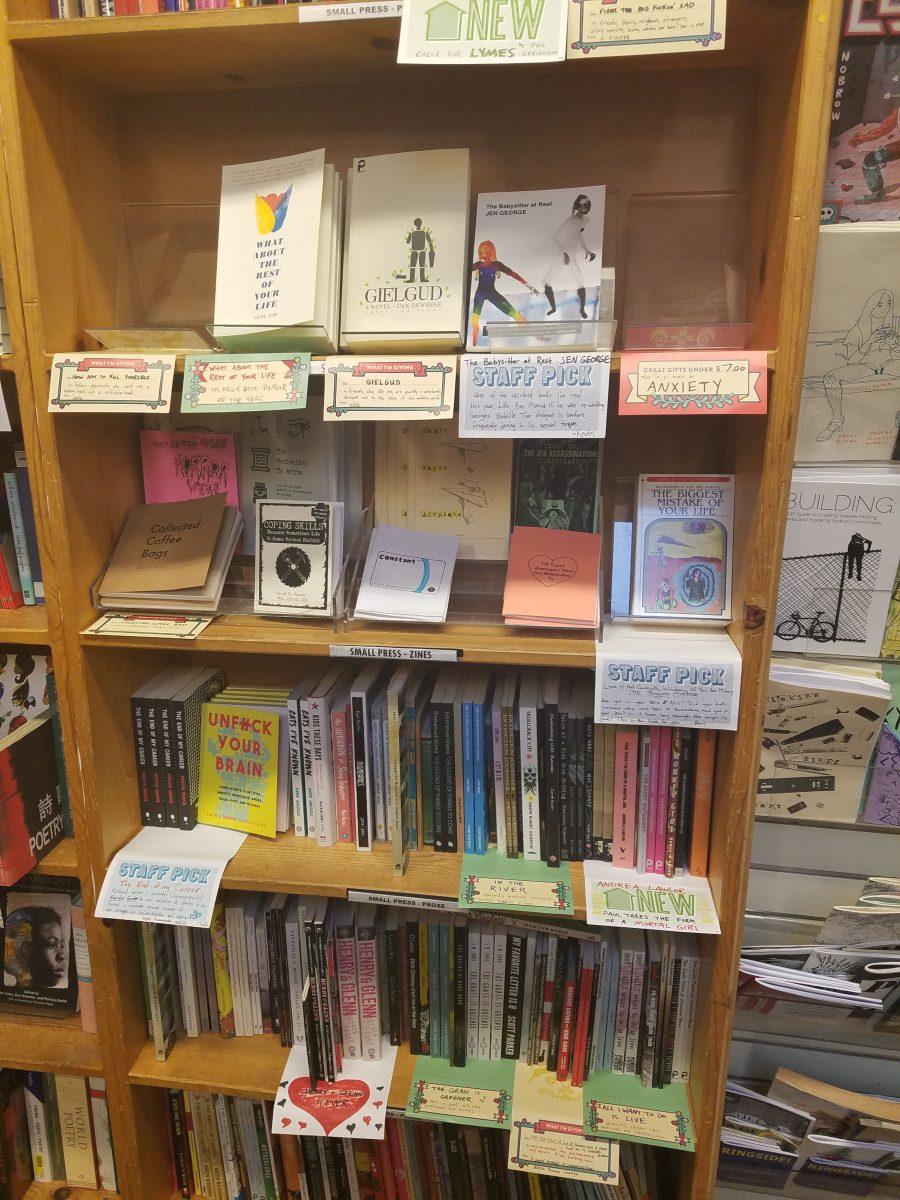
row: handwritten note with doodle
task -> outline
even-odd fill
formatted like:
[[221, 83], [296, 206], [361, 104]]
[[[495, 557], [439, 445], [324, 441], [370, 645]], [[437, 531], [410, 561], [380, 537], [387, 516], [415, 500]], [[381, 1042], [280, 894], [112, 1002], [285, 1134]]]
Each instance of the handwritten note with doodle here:
[[292, 410], [306, 407], [310, 355], [306, 354], [276, 356], [219, 354], [215, 355], [191, 355], [185, 359], [182, 413], [208, 413]]
[[495, 1128], [508, 1128], [512, 1105], [514, 1062], [509, 1059], [492, 1060], [468, 1059], [464, 1068], [453, 1067], [446, 1060], [420, 1056], [415, 1059], [406, 1111], [406, 1116], [420, 1119]]
[[602, 438], [605, 433], [609, 384], [610, 355], [607, 351], [551, 355], [466, 355], [460, 359], [460, 437], [574, 438]]
[[721, 930], [708, 882], [705, 878], [684, 876], [678, 879], [667, 879], [639, 874], [633, 870], [615, 867], [599, 861], [591, 861], [584, 864], [585, 893], [588, 923], [605, 926], [639, 928], [673, 932], [716, 934]]
[[442, 357], [373, 359], [334, 356], [326, 358], [324, 372], [324, 420], [382, 420], [449, 419], [454, 412], [456, 371], [455, 356]]
[[54, 354], [50, 373], [49, 410], [59, 412], [125, 412], [130, 411], [169, 412], [176, 360], [174, 355], [126, 355], [95, 352], [84, 354]]
[[459, 901], [461, 907], [491, 910], [509, 910], [570, 916], [574, 914], [572, 885], [569, 864], [565, 862], [553, 868], [540, 860], [506, 857], [491, 846], [485, 854], [464, 854], [461, 871]]
[[385, 1136], [387, 1108], [398, 1048], [391, 1046], [387, 1037], [382, 1037], [379, 1061], [345, 1058], [333, 1082], [318, 1080], [314, 1086], [310, 1076], [307, 1048], [302, 1044], [295, 1044], [290, 1050], [275, 1097], [271, 1128], [272, 1134], [384, 1140]]
[[223, 870], [245, 839], [246, 834], [199, 825], [190, 831], [144, 827], [113, 859], [107, 871], [96, 906], [96, 915], [103, 918], [143, 921], [208, 929]]
[[619, 415], [692, 415], [718, 413], [761, 415], [767, 411], [767, 355], [761, 351], [748, 351], [738, 354], [696, 351], [668, 351], [657, 353], [642, 351], [622, 353], [619, 389]]

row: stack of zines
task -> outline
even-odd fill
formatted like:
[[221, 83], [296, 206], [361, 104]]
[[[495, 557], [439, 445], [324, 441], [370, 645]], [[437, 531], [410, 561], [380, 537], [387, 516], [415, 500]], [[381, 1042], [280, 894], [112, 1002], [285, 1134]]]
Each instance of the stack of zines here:
[[403, 1197], [407, 1200], [598, 1200], [656, 1200], [654, 1157], [641, 1144], [620, 1144], [620, 1183], [616, 1185], [569, 1180], [508, 1169], [509, 1136], [505, 1131], [411, 1120], [388, 1113], [384, 1139], [272, 1135], [272, 1103], [225, 1095], [168, 1090], [168, 1109], [173, 1178], [180, 1197], [222, 1200], [238, 1195], [264, 1195], [275, 1200], [339, 1200], [343, 1197]]
[[228, 569], [241, 532], [242, 518], [238, 509], [228, 503], [223, 491], [200, 499], [173, 503], [135, 505], [129, 512], [123, 529], [99, 586], [99, 602], [103, 608], [194, 613], [216, 613], [221, 598]]
[[299, 896], [230, 893], [216, 905], [210, 931], [142, 924], [139, 941], [148, 987], [148, 1023], [158, 1058], [164, 1059], [183, 1028], [190, 1037], [216, 1029], [225, 1038], [275, 1032], [286, 1047], [304, 1040], [313, 1077], [333, 1081], [345, 1059], [380, 1060], [382, 1033], [394, 1044], [463, 1067], [468, 1061], [510, 1059], [540, 1066], [579, 1087], [595, 1070], [639, 1077], [647, 1087], [688, 1079], [700, 970], [697, 938], [631, 929], [594, 929], [573, 924], [565, 929], [535, 920], [418, 911]]
[[[294, 688], [232, 689], [207, 707], [198, 725], [196, 704], [225, 682], [221, 670], [166, 669], [132, 696], [137, 772], [144, 824], [193, 827], [197, 820], [272, 835], [290, 828], [326, 847], [340, 842], [367, 851], [377, 842], [390, 842], [395, 872], [403, 873], [410, 848], [483, 854], [493, 843], [502, 855], [548, 862], [598, 860], [659, 875], [705, 874], [716, 740], [715, 731], [593, 725], [593, 679], [576, 671], [447, 667], [434, 670], [412, 663], [392, 667], [376, 662], [363, 666], [321, 665]], [[261, 709], [266, 717], [257, 737], [222, 755], [223, 728], [235, 717], [257, 722]], [[254, 784], [239, 794], [244, 779]]]
[[[3, 1196], [18, 1198], [31, 1194], [30, 1182], [67, 1184], [71, 1187], [117, 1191], [117, 1184], [105, 1084], [102, 1078], [97, 1077], [3, 1070], [0, 1074], [0, 1179], [3, 1183]], [[52, 1189], [53, 1194], [69, 1195], [65, 1188]]]

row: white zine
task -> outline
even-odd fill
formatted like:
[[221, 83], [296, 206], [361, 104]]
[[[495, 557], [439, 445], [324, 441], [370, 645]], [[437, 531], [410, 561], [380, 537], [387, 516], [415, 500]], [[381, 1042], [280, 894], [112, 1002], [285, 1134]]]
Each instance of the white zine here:
[[192, 830], [144, 828], [113, 857], [102, 885], [95, 909], [97, 917], [202, 928], [209, 927], [222, 875], [226, 866], [245, 840], [245, 833], [197, 824]]
[[256, 504], [256, 550], [254, 612], [289, 615], [329, 616], [332, 611], [335, 559], [339, 562], [341, 553], [343, 505], [322, 502], [300, 503], [258, 500]]
[[376, 527], [371, 536], [356, 603], [354, 616], [359, 617], [406, 621], [443, 622], [446, 617], [459, 540], [456, 536], [421, 533], [387, 525]]
[[217, 326], [277, 327], [307, 322], [314, 319], [319, 237], [324, 181], [324, 149], [303, 154], [223, 167], [219, 223], [214, 321]]
[[274, 1101], [271, 1133], [280, 1135], [319, 1136], [384, 1140], [388, 1101], [398, 1048], [389, 1044], [388, 1037], [382, 1037], [381, 1056], [379, 1061], [344, 1058], [342, 1068], [332, 1083], [321, 1080], [312, 1088], [306, 1046], [296, 1043], [290, 1050]]
[[478, 0], [443, 1], [435, 4], [432, 0], [404, 0], [397, 60], [401, 63], [434, 63], [468, 65], [479, 63], [534, 63], [560, 61], [566, 57], [567, 0], [539, 0], [508, 4], [485, 4]]
[[532, 438], [601, 438], [605, 435], [609, 385], [610, 355], [607, 351], [551, 355], [464, 355], [460, 360], [460, 408], [459, 429], [461, 437]]
[[54, 354], [50, 374], [49, 411], [167, 413], [170, 407], [176, 359], [174, 355], [141, 355], [94, 352]]

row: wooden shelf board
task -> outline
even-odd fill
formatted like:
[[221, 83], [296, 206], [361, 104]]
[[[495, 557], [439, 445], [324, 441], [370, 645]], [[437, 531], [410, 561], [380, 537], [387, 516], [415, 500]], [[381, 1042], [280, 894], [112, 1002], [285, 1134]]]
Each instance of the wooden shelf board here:
[[31, 874], [79, 877], [79, 869], [76, 843], [74, 838], [66, 838], [47, 855], [32, 871]]
[[33, 1181], [23, 1196], [23, 1200], [119, 1200], [118, 1194], [106, 1191], [79, 1187], [71, 1187], [63, 1182], [44, 1183]]
[[[341, 23], [338, 39], [333, 22], [300, 23], [294, 4], [144, 16], [68, 20], [38, 19], [9, 21], [8, 38], [16, 49], [118, 94], [153, 94], [165, 92], [346, 83], [349, 77], [356, 83], [398, 72], [411, 73], [431, 69], [426, 65], [398, 65], [395, 58], [400, 18], [354, 19]], [[725, 48], [718, 52], [671, 55], [666, 64], [668, 70], [730, 70], [759, 64], [791, 21], [776, 10], [769, 12], [764, 30], [753, 18], [753, 4], [732, 0]], [[658, 70], [658, 59], [644, 58], [577, 60], [541, 66], [543, 80], [560, 70], [586, 73]], [[454, 68], [475, 80], [482, 69], [477, 65]], [[504, 72], [534, 72], [534, 65], [508, 65]]]
[[366, 646], [375, 645], [460, 649], [463, 661], [475, 663], [513, 663], [523, 666], [553, 665], [593, 669], [595, 665], [595, 639], [591, 634], [568, 630], [565, 634], [549, 631], [543, 636], [500, 625], [469, 625], [421, 626], [415, 630], [386, 623], [378, 627], [367, 625], [365, 632], [338, 633], [331, 626], [319, 622], [261, 617], [250, 614], [224, 614], [219, 616], [194, 640], [100, 636], [86, 633], [80, 634], [81, 646], [96, 647], [147, 648], [215, 653], [249, 653], [285, 655], [328, 656], [330, 645]]
[[[221, 886], [231, 889], [258, 891], [291, 892], [344, 898], [348, 890], [374, 891], [454, 900], [458, 897], [462, 855], [423, 850], [411, 852], [407, 869], [403, 875], [395, 875], [392, 868], [391, 849], [387, 844], [377, 844], [371, 852], [363, 853], [348, 845], [322, 848], [310, 839], [289, 833], [280, 834], [273, 842], [249, 836], [225, 870]], [[571, 873], [575, 919], [585, 920], [584, 870], [580, 863], [571, 863]]]
[[98, 1035], [85, 1032], [82, 1028], [80, 1013], [59, 1018], [20, 1011], [0, 1011], [0, 1066], [35, 1071], [89, 1075], [103, 1073], [101, 1050]]
[[[217, 1034], [211, 1033], [195, 1038], [180, 1037], [165, 1061], [157, 1061], [152, 1042], [145, 1043], [129, 1073], [129, 1081], [134, 1084], [208, 1092], [219, 1092], [256, 1099], [274, 1099], [289, 1052], [274, 1034], [223, 1039]], [[405, 1108], [411, 1080], [413, 1057], [406, 1046], [400, 1046], [398, 1052], [389, 1098], [390, 1107]]]
[[0, 644], [16, 644], [49, 645], [49, 631], [47, 610], [45, 605], [27, 605], [17, 609], [0, 610]]

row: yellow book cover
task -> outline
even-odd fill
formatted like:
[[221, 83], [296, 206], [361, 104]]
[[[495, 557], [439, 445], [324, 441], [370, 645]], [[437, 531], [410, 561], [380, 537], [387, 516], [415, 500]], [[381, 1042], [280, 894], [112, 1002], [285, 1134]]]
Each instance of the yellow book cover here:
[[227, 944], [224, 903], [220, 900], [214, 906], [210, 929], [211, 947], [217, 1007], [218, 1009], [220, 1035], [224, 1038], [231, 1038], [236, 1035], [232, 989], [228, 967]]
[[66, 1180], [69, 1186], [83, 1186], [94, 1189], [99, 1187], [93, 1148], [91, 1120], [86, 1080], [80, 1076], [56, 1075], [57, 1102], [63, 1146]]
[[900, 658], [900, 565], [898, 565], [889, 607], [881, 653], [881, 658]]
[[276, 835], [279, 725], [277, 714], [270, 710], [211, 702], [203, 705], [200, 762], [199, 822], [272, 838]]

